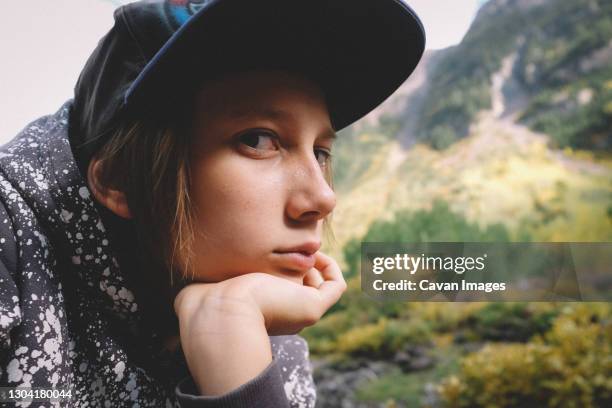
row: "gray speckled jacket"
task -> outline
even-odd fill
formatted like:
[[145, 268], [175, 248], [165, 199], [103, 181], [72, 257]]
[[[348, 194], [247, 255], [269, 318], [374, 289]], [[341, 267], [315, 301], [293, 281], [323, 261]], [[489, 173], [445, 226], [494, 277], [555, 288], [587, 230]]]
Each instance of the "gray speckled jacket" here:
[[307, 344], [301, 336], [271, 336], [273, 362], [257, 377], [229, 393], [218, 397], [197, 396], [180, 347], [175, 353], [164, 352], [160, 338], [155, 331], [147, 330], [141, 324], [141, 303], [130, 283], [130, 274], [120, 267], [112, 240], [75, 160], [67, 133], [72, 101], [68, 100], [55, 114], [42, 117], [31, 123], [11, 141], [0, 147], [0, 387], [19, 387], [61, 388], [71, 390], [72, 398], [59, 402], [20, 402], [13, 406], [26, 407], [283, 407], [314, 407], [316, 393], [309, 362]]

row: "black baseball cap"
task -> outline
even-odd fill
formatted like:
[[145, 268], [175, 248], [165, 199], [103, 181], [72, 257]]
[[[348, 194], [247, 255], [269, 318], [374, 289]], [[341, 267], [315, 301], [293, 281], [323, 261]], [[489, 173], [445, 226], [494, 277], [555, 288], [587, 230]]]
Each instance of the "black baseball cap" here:
[[[73, 110], [75, 122], [71, 137], [77, 145], [94, 138], [99, 142], [121, 114], [159, 116], [180, 106], [182, 100], [191, 95], [202, 80], [233, 71], [266, 68], [275, 68], [299, 71], [317, 82], [325, 96], [333, 128], [337, 131], [357, 121], [383, 102], [410, 76], [424, 52], [425, 34], [423, 26], [415, 12], [402, 0], [147, 0], [130, 3], [115, 9], [115, 24], [100, 41], [85, 66], [75, 87]], [[99, 143], [93, 143], [84, 148], [91, 153]]]

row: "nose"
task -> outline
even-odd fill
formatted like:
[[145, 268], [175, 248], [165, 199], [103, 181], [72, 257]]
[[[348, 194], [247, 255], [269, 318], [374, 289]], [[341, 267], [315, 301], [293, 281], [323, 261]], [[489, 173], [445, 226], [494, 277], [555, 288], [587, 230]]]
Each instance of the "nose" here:
[[287, 215], [292, 219], [298, 221], [316, 221], [325, 217], [333, 210], [336, 204], [336, 198], [335, 193], [328, 183], [323, 170], [311, 149], [310, 152], [300, 155], [294, 162], [294, 166], [291, 172], [291, 176], [289, 180], [290, 192], [286, 207]]

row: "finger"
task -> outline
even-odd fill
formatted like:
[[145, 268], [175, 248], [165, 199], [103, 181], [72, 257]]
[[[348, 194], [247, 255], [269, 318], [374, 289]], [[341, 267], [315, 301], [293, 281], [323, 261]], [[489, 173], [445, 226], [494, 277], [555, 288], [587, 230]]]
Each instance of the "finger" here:
[[318, 288], [324, 281], [319, 270], [318, 270], [314, 267], [310, 269], [309, 270], [304, 277], [303, 282], [304, 285], [309, 286], [314, 288]]
[[340, 282], [346, 282], [339, 267], [336, 261], [331, 257], [327, 255], [320, 251], [315, 254], [315, 263], [314, 267], [320, 271], [322, 278], [326, 281], [330, 280]]
[[318, 286], [319, 293], [327, 309], [337, 302], [347, 286], [341, 271], [336, 261], [332, 258], [319, 251], [316, 254], [316, 258], [315, 267], [319, 270], [324, 281]]

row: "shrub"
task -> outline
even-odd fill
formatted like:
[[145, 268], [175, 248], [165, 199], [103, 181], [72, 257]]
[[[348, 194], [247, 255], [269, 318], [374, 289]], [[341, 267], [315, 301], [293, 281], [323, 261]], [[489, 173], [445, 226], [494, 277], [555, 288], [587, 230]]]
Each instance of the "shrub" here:
[[542, 310], [534, 308], [532, 303], [490, 303], [466, 319], [466, 323], [469, 327], [475, 337], [483, 340], [526, 341], [535, 334], [545, 333], [551, 326], [553, 320], [559, 311], [553, 308]]
[[431, 332], [426, 323], [421, 320], [407, 320], [407, 321], [392, 319], [380, 318], [377, 323], [369, 324], [354, 328], [339, 336], [337, 340], [337, 350], [346, 354], [362, 356], [386, 358], [391, 356], [405, 344], [409, 343], [418, 344], [423, 344], [428, 342], [431, 337]]
[[504, 344], [488, 345], [478, 352], [468, 355], [462, 362], [458, 375], [450, 377], [441, 383], [439, 389], [443, 402], [453, 407], [598, 407], [612, 406], [612, 326], [610, 322], [610, 306], [606, 304], [582, 304], [577, 306], [567, 307], [555, 321], [550, 331], [543, 335], [536, 336], [533, 341], [525, 344]]

